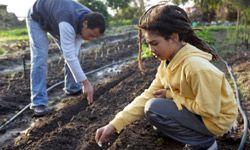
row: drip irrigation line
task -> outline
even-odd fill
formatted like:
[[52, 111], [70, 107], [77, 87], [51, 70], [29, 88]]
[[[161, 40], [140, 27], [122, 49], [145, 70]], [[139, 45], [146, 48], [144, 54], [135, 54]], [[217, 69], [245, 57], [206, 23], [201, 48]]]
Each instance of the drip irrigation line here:
[[[84, 74], [89, 75], [95, 73], [101, 70], [103, 70], [109, 67], [123, 63], [135, 58], [136, 57], [130, 57], [132, 58], [128, 58], [120, 61], [114, 62], [110, 64], [104, 66], [88, 72]], [[26, 110], [30, 107], [31, 103], [30, 103], [27, 105], [21, 110], [17, 113], [11, 118], [3, 124], [0, 126], [0, 130], [1, 132], [4, 128], [5, 130], [5, 127], [13, 121]], [[48, 92], [54, 88], [64, 83], [64, 81], [59, 81], [61, 82], [56, 83], [48, 88], [47, 91]]]
[[234, 84], [236, 95], [236, 99], [238, 107], [239, 110], [242, 116], [244, 124], [243, 127], [244, 127], [243, 129], [243, 133], [240, 144], [238, 148], [238, 150], [243, 150], [244, 148], [245, 143], [247, 138], [248, 130], [248, 120], [244, 111], [242, 108], [240, 101], [240, 96], [237, 84], [235, 80], [235, 77], [232, 70], [231, 66], [229, 66], [227, 62], [223, 59], [220, 56], [220, 58], [222, 61], [226, 66], [231, 78], [232, 78]]

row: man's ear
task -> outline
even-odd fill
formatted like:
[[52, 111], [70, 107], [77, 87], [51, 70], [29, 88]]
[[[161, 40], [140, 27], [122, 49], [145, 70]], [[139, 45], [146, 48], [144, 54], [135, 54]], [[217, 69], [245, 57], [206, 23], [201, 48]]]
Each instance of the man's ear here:
[[88, 25], [88, 21], [86, 19], [83, 23], [83, 27], [86, 28], [88, 28], [87, 23]]

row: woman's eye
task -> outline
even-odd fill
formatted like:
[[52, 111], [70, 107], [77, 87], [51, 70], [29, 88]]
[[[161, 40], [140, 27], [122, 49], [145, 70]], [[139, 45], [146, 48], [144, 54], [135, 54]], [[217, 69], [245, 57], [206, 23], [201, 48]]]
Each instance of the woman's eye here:
[[152, 46], [157, 46], [159, 44], [157, 43], [151, 43]]

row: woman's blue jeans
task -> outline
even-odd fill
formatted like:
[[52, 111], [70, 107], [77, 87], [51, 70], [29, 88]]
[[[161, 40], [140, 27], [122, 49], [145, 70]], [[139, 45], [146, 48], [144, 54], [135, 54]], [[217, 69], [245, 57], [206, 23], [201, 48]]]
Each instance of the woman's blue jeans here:
[[208, 131], [200, 117], [188, 111], [184, 106], [182, 110], [178, 110], [178, 109], [175, 103], [171, 100], [159, 98], [155, 98], [150, 100], [146, 103], [145, 109], [145, 113], [146, 117], [152, 125], [156, 127], [158, 131], [165, 135], [185, 144], [189, 144], [196, 147], [200, 149], [205, 149], [210, 146], [214, 143], [215, 139], [214, 135]]
[[[48, 57], [48, 47], [49, 43], [48, 39], [47, 32], [42, 29], [38, 22], [35, 21], [28, 15], [27, 19], [26, 17], [26, 22], [29, 35], [31, 54], [31, 71], [30, 76], [31, 98], [31, 109], [36, 106], [42, 105], [47, 106], [48, 106], [48, 96], [46, 86], [46, 78], [48, 65], [47, 61]], [[81, 84], [80, 83], [76, 83], [67, 65], [65, 64], [64, 70], [65, 78], [65, 85], [64, 90], [68, 93], [72, 93], [77, 92], [82, 89], [81, 88]]]

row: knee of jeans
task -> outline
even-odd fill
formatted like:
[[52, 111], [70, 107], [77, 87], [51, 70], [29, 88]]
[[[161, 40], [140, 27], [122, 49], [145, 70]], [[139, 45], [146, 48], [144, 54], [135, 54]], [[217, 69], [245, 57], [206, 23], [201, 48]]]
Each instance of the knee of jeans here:
[[40, 67], [38, 66], [45, 66], [46, 68], [47, 64], [47, 58], [48, 60], [47, 54], [43, 54], [45, 55], [33, 55], [33, 58], [32, 56], [31, 61], [32, 65]]
[[159, 103], [159, 99], [155, 98], [153, 98], [151, 99], [150, 100], [146, 102], [144, 109], [144, 113], [147, 114], [147, 112], [151, 111], [149, 112], [155, 112], [153, 111], [157, 109], [157, 103]]

